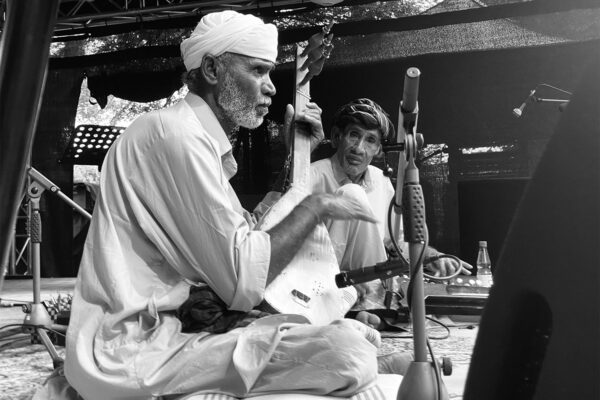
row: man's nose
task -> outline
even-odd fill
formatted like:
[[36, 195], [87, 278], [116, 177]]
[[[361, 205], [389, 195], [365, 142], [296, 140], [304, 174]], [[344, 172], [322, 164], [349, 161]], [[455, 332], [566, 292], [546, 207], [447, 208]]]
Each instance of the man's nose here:
[[267, 77], [264, 82], [263, 87], [263, 93], [268, 96], [273, 97], [276, 93], [276, 89], [270, 77]]
[[358, 139], [355, 143], [353, 150], [358, 153], [364, 153], [365, 151], [365, 140], [363, 139]]

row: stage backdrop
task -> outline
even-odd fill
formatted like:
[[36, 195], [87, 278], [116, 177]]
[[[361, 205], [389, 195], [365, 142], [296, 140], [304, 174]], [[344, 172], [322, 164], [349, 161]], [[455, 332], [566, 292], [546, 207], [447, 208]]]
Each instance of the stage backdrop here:
[[[358, 97], [370, 97], [382, 105], [396, 122], [405, 72], [408, 67], [418, 67], [421, 71], [418, 130], [424, 135], [426, 144], [446, 143], [449, 159], [433, 166], [423, 165], [421, 171], [427, 206], [427, 217], [432, 244], [441, 250], [456, 254], [469, 261], [475, 261], [478, 240], [488, 240], [493, 263], [499, 254], [515, 205], [561, 114], [556, 104], [540, 103], [528, 104], [521, 118], [515, 118], [512, 113], [538, 84], [543, 82], [571, 91], [579, 80], [587, 56], [600, 52], [600, 40], [581, 42], [506, 49], [423, 55], [384, 61], [328, 66], [311, 83], [312, 98], [324, 109], [323, 122], [328, 133], [334, 111], [339, 105]], [[52, 62], [35, 145], [34, 165], [58, 184], [68, 195], [73, 184], [69, 167], [57, 163], [64, 149], [59, 139], [62, 129], [73, 124], [80, 82], [85, 72], [92, 95], [102, 104], [108, 94], [131, 100], [146, 101], [168, 96], [180, 86], [181, 62], [175, 58], [162, 61], [160, 68], [148, 67], [139, 72], [126, 70], [116, 64], [90, 65], [86, 61], [76, 68], [57, 61]], [[241, 169], [234, 184], [244, 205], [250, 210], [268, 189], [270, 180], [279, 170], [283, 147], [264, 134], [265, 126], [262, 131], [242, 133], [238, 151]], [[48, 205], [48, 214], [58, 220], [44, 225], [45, 246], [52, 256], [44, 258], [43, 275], [72, 276], [78, 267], [71, 259], [72, 249], [68, 244], [72, 231], [70, 220], [72, 213], [57, 200]], [[284, 63], [272, 73], [277, 91], [268, 119], [276, 123], [281, 122], [285, 105], [292, 100], [292, 66]], [[484, 190], [477, 207], [466, 209], [459, 207], [460, 198], [471, 196], [478, 190]], [[489, 152], [478, 155], [469, 154], [467, 149], [498, 145], [503, 152]], [[561, 97], [561, 92], [539, 91], [541, 97]], [[507, 215], [504, 221], [493, 220], [493, 214]], [[505, 200], [498, 197], [498, 193], [506, 193]]]

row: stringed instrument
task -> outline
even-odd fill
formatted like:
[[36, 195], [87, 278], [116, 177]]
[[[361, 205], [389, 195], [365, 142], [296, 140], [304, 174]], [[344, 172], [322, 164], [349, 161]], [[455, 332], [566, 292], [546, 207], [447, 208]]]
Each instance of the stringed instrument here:
[[[337, 288], [334, 276], [340, 272], [338, 262], [327, 229], [323, 223], [319, 223], [309, 236], [293, 259], [265, 290], [264, 300], [278, 312], [303, 315], [313, 324], [323, 325], [344, 317], [357, 300], [358, 296], [355, 287]], [[278, 202], [274, 204], [258, 223], [257, 228], [265, 231], [276, 225], [284, 218], [311, 192], [310, 171], [310, 137], [294, 131], [293, 142], [292, 181], [290, 187]], [[296, 51], [295, 92], [294, 107], [295, 113], [304, 109], [310, 100], [309, 87], [310, 78], [318, 73], [326, 57], [314, 57], [315, 51], [311, 59], [310, 51], [298, 45]], [[309, 45], [323, 45], [317, 42], [319, 38], [326, 38], [328, 33], [326, 29], [323, 34], [312, 35]], [[317, 49], [315, 53], [320, 54], [321, 49]]]

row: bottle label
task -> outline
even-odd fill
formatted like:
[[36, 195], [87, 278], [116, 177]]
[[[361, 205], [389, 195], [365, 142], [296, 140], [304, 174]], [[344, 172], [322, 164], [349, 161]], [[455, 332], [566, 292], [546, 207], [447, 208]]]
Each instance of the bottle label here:
[[482, 275], [478, 275], [477, 278], [479, 286], [484, 287], [491, 287], [493, 284], [493, 279], [491, 274], [484, 274]]

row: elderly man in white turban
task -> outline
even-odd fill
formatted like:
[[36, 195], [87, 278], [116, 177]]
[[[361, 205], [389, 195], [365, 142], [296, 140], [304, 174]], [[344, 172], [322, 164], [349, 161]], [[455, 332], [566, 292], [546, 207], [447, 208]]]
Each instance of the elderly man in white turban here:
[[[261, 124], [276, 91], [269, 76], [275, 65], [277, 50], [277, 30], [253, 16], [227, 11], [206, 15], [180, 47], [187, 70], [184, 80], [191, 92], [177, 105], [140, 116], [112, 146], [103, 164], [101, 184], [76, 283], [67, 342], [65, 370], [68, 381], [86, 399], [144, 399], [200, 393], [223, 393], [237, 397], [278, 392], [295, 392], [349, 396], [371, 386], [377, 375], [376, 347], [378, 334], [357, 321], [344, 319], [325, 326], [315, 326], [294, 315], [267, 315], [255, 308], [262, 300], [265, 287], [280, 273], [321, 218], [371, 220], [358, 205], [347, 199], [324, 194], [308, 196], [279, 224], [267, 231], [256, 231], [228, 181], [237, 172], [228, 136], [238, 126], [253, 128]], [[182, 326], [182, 305], [191, 298], [198, 298], [201, 325]], [[319, 109], [313, 106], [299, 117], [308, 118]]]

